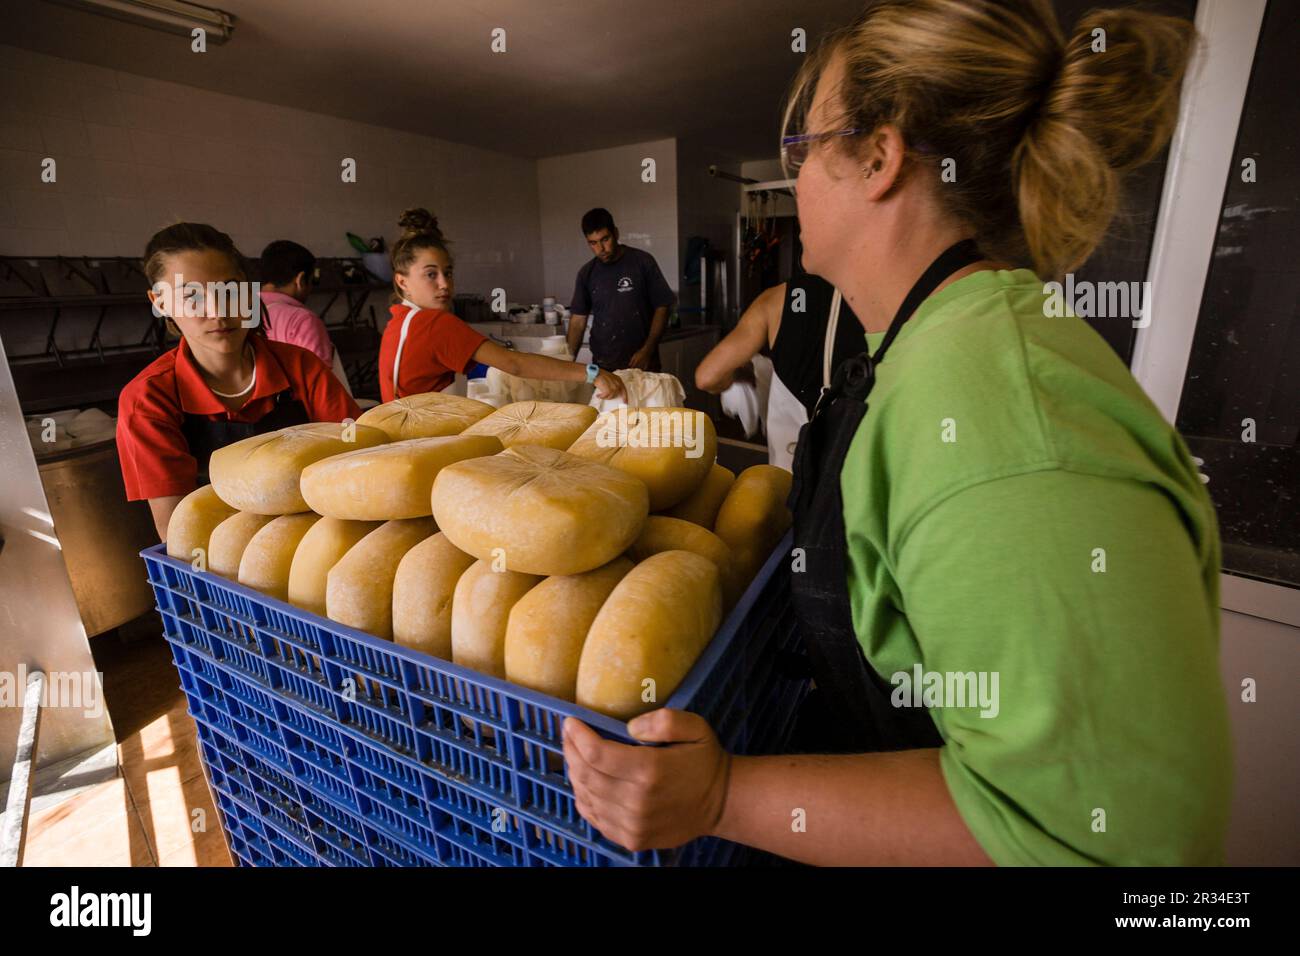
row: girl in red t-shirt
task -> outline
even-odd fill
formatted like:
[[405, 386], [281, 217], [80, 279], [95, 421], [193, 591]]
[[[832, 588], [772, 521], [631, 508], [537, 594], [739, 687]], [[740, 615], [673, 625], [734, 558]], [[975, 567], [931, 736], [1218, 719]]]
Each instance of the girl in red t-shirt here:
[[622, 381], [612, 373], [560, 359], [506, 349], [477, 332], [450, 312], [453, 293], [453, 262], [436, 218], [423, 208], [404, 211], [398, 222], [405, 230], [392, 251], [395, 293], [402, 300], [391, 307], [391, 319], [383, 332], [379, 356], [380, 392], [385, 403], [400, 397], [446, 389], [457, 372], [467, 372], [478, 362], [517, 376], [545, 380], [593, 383], [599, 398], [622, 397], [625, 393]]
[[155, 308], [181, 336], [181, 343], [152, 362], [125, 387], [119, 397], [117, 443], [128, 500], [148, 500], [160, 538], [165, 539], [169, 519], [180, 499], [205, 481], [211, 451], [251, 435], [311, 421], [335, 422], [361, 415], [358, 407], [326, 365], [311, 352], [290, 344], [268, 341], [254, 322], [261, 314], [255, 286], [248, 286], [242, 258], [229, 236], [209, 225], [181, 222], [154, 234], [146, 247], [144, 269], [152, 288], [148, 295]]

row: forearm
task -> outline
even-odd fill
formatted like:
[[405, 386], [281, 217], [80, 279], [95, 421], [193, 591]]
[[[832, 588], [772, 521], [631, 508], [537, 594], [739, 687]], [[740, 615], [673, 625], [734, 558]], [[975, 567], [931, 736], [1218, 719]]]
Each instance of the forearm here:
[[650, 329], [643, 347], [646, 351], [652, 351], [658, 346], [667, 326], [669, 311], [669, 307], [658, 307], [653, 314]]
[[737, 371], [740, 366], [733, 365], [728, 361], [729, 357], [716, 351], [707, 354], [697, 367], [695, 375], [695, 387], [712, 394], [718, 394], [727, 389], [735, 380]]
[[499, 366], [504, 371], [520, 377], [555, 381], [586, 382], [586, 367], [571, 361], [558, 359], [534, 353], [518, 352], [509, 352], [513, 359]]
[[943, 780], [937, 749], [872, 754], [733, 757], [724, 812], [712, 835], [813, 865], [992, 865], [989, 859], [964, 824]]
[[148, 499], [148, 503], [157, 533], [161, 541], [165, 543], [168, 525], [172, 514], [179, 503], [186, 496], [182, 495], [172, 495]]
[[566, 334], [566, 340], [569, 352], [575, 359], [581, 346], [587, 322], [587, 316], [571, 316], [569, 322]]

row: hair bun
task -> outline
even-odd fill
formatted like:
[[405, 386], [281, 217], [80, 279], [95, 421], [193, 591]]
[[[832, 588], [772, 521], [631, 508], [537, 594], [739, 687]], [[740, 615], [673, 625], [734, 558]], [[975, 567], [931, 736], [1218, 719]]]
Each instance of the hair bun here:
[[418, 235], [427, 234], [442, 240], [443, 235], [438, 225], [438, 218], [422, 207], [406, 209], [399, 218], [399, 225], [404, 229], [404, 235]]

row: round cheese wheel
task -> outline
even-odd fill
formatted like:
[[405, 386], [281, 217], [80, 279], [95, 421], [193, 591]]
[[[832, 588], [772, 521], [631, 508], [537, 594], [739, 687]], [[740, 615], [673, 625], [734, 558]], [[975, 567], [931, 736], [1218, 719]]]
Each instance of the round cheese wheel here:
[[246, 512], [238, 512], [215, 527], [210, 537], [208, 551], [208, 571], [237, 581], [241, 559], [245, 549], [255, 534], [274, 519], [274, 515], [263, 515]]
[[627, 558], [617, 558], [605, 566], [582, 574], [547, 577], [525, 594], [510, 611], [506, 632], [504, 652], [505, 677], [522, 686], [571, 701], [575, 698], [578, 667], [583, 645], [592, 622], [614, 588], [634, 566]]
[[287, 598], [289, 577], [293, 558], [303, 538], [320, 519], [318, 514], [304, 513], [274, 518], [253, 535], [244, 550], [239, 563], [238, 576], [239, 582], [283, 601]]
[[467, 428], [464, 434], [479, 435], [496, 435], [505, 447], [526, 444], [565, 450], [590, 426], [597, 416], [596, 410], [590, 406], [571, 403], [536, 401], [521, 401], [508, 404]]
[[331, 456], [386, 443], [389, 437], [378, 429], [358, 424], [345, 426], [338, 423], [309, 423], [251, 437], [213, 451], [209, 464], [209, 471], [213, 486], [221, 499], [238, 510], [265, 515], [293, 514], [312, 510], [300, 494], [300, 474], [306, 466]]
[[715, 462], [704, 480], [695, 491], [681, 502], [664, 512], [665, 515], [689, 521], [707, 529], [713, 529], [719, 509], [737, 476], [731, 471]]
[[383, 430], [392, 441], [460, 434], [467, 427], [493, 413], [493, 406], [473, 399], [437, 392], [430, 392], [400, 398], [367, 410], [358, 418], [356, 422]]
[[671, 517], [650, 515], [641, 534], [629, 549], [628, 555], [638, 563], [657, 553], [672, 550], [685, 550], [709, 559], [716, 565], [720, 573], [725, 608], [730, 608], [739, 597], [748, 579], [742, 580], [736, 569], [730, 547], [713, 532], [686, 520]]
[[666, 703], [706, 647], [722, 620], [722, 596], [718, 569], [712, 561], [691, 552], [674, 550], [655, 554], [629, 571], [614, 589], [594, 619], [583, 647], [577, 673], [576, 703], [624, 721]]
[[694, 492], [706, 478], [716, 459], [716, 433], [712, 422], [706, 414], [689, 408], [654, 408], [635, 410], [621, 407], [602, 414], [569, 448], [569, 453], [620, 469], [642, 480], [648, 488], [651, 510], [658, 512], [675, 506]]
[[327, 574], [348, 551], [364, 537], [381, 526], [381, 521], [348, 521], [325, 517], [314, 523], [303, 537], [293, 557], [288, 578], [287, 599], [291, 604], [315, 614], [326, 616]]
[[436, 474], [448, 464], [466, 459], [495, 454], [501, 451], [501, 444], [494, 436], [453, 436], [405, 440], [334, 456], [303, 469], [301, 480], [302, 496], [314, 511], [325, 516], [349, 520], [388, 520], [429, 516], [431, 512], [431, 491]]
[[440, 528], [455, 546], [479, 559], [502, 559], [508, 569], [536, 575], [574, 574], [597, 568], [621, 554], [638, 537], [649, 510], [645, 484], [621, 471], [548, 448], [521, 445], [497, 455], [458, 462], [443, 469], [433, 483], [432, 510]]
[[756, 574], [792, 523], [791, 514], [786, 505], [792, 486], [792, 474], [787, 470], [771, 465], [755, 465], [741, 472], [723, 502], [715, 524], [714, 533], [731, 547], [738, 571], [747, 583]]
[[393, 588], [393, 630], [395, 642], [443, 659], [452, 659], [452, 602], [457, 581], [476, 559], [456, 547], [440, 532], [422, 541], [407, 552], [398, 565]]
[[456, 663], [493, 676], [505, 677], [504, 648], [508, 619], [511, 609], [528, 591], [542, 580], [540, 576], [505, 570], [495, 570], [492, 560], [478, 560], [460, 575], [454, 590], [451, 617], [452, 660]]
[[434, 522], [429, 517], [388, 521], [364, 537], [337, 562], [327, 575], [326, 607], [328, 618], [386, 640], [392, 640], [392, 599], [394, 578], [401, 559], [412, 547], [436, 532]]
[[186, 495], [177, 505], [169, 519], [166, 538], [167, 555], [186, 561], [193, 561], [200, 556], [195, 551], [202, 553], [204, 568], [208, 562], [209, 541], [213, 530], [221, 523], [235, 514], [236, 510], [221, 500], [212, 485], [205, 485]]

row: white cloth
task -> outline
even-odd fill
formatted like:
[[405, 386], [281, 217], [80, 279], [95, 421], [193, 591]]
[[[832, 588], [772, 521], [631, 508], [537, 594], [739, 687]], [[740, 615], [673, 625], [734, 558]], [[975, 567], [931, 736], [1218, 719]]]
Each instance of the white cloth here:
[[624, 382], [626, 399], [613, 398], [601, 399], [593, 394], [590, 403], [600, 414], [626, 405], [633, 408], [681, 407], [685, 400], [685, 391], [680, 381], [670, 373], [650, 372], [638, 369], [623, 369], [614, 373]]
[[731, 418], [739, 418], [747, 440], [753, 438], [760, 430], [762, 423], [761, 408], [757, 388], [752, 383], [735, 381], [720, 393], [722, 412]]

